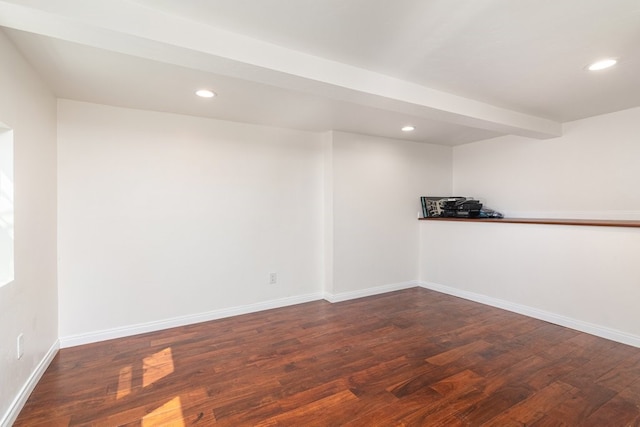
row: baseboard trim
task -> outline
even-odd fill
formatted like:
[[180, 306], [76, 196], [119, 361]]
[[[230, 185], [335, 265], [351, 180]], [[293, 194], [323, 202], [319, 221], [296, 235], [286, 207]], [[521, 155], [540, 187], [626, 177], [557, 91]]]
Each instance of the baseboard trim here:
[[575, 319], [554, 313], [492, 297], [455, 288], [431, 282], [419, 281], [418, 285], [424, 288], [484, 304], [531, 317], [607, 339], [640, 348], [640, 336], [634, 335], [610, 328]]
[[119, 338], [176, 327], [246, 314], [319, 300], [323, 299], [323, 294], [319, 292], [305, 295], [282, 298], [263, 302], [200, 313], [122, 327], [68, 336], [60, 338], [60, 344], [61, 348], [67, 348], [112, 339]]
[[246, 305], [151, 322], [75, 335], [59, 338], [58, 348], [65, 348], [134, 335], [213, 320], [272, 309], [324, 299], [329, 302], [334, 303], [407, 289], [417, 286], [484, 304], [549, 322], [611, 340], [640, 348], [640, 337], [621, 331], [520, 304], [431, 282], [414, 280], [410, 281], [374, 287], [361, 290], [333, 294], [328, 292], [310, 294], [284, 298]]
[[333, 303], [406, 289], [419, 286], [418, 280], [380, 286], [354, 291], [335, 294], [329, 293], [316, 293], [273, 300], [247, 305], [217, 310], [156, 321], [68, 336], [60, 337], [60, 348], [66, 348], [145, 333], [176, 327], [256, 312], [324, 299]]
[[332, 303], [335, 303], [360, 298], [406, 289], [416, 287], [420, 285], [418, 281], [408, 281], [399, 283], [380, 286], [354, 291], [339, 293], [336, 294], [325, 292], [324, 299]]
[[60, 347], [59, 340], [56, 340], [38, 364], [21, 389], [9, 407], [7, 411], [0, 421], [0, 426], [5, 427], [9, 427], [14, 423], [27, 401], [30, 395], [56, 355]]

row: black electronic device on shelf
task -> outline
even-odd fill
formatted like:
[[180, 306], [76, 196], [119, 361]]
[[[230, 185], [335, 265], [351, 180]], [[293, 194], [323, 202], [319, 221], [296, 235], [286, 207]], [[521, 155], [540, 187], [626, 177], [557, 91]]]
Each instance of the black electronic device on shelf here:
[[463, 200], [458, 200], [454, 202], [445, 202], [442, 213], [442, 217], [474, 218], [479, 216], [483, 205], [478, 200], [470, 199], [465, 199]]
[[426, 197], [421, 197], [423, 213], [424, 218], [433, 217], [445, 217], [468, 218], [475, 218], [480, 216], [483, 204], [476, 200], [471, 198], [461, 197]]

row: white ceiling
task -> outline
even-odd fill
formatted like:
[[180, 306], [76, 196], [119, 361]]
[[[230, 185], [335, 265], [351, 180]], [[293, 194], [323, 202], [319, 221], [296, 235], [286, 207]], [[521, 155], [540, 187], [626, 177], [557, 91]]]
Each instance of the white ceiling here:
[[[506, 134], [551, 138], [560, 135], [562, 122], [640, 106], [640, 0], [170, 0], [0, 0], [0, 26], [60, 98], [316, 131], [337, 130], [450, 145], [456, 145]], [[586, 72], [585, 65], [604, 57], [619, 57], [618, 66], [601, 72]], [[192, 95], [200, 87], [211, 87], [219, 96], [208, 101]], [[401, 133], [399, 127], [411, 123], [418, 129], [410, 134]]]

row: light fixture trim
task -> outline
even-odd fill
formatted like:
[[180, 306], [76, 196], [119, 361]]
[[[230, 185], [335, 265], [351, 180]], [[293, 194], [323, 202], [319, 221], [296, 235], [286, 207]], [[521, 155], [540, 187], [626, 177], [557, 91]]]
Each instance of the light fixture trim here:
[[213, 91], [206, 89], [200, 89], [195, 92], [197, 96], [205, 98], [211, 98], [216, 96], [216, 95]]
[[405, 125], [407, 126], [404, 126], [400, 129], [404, 132], [411, 132], [415, 130], [415, 126], [409, 125]]
[[595, 62], [589, 65], [587, 68], [590, 71], [597, 71], [606, 69], [611, 67], [617, 64], [618, 60], [615, 58], [607, 58]]

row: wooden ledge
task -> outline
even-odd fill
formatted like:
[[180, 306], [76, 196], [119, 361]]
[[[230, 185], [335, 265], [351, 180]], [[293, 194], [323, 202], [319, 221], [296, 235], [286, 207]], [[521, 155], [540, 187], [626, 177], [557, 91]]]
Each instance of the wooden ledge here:
[[419, 218], [419, 220], [432, 221], [472, 222], [505, 223], [530, 224], [562, 225], [583, 226], [625, 227], [640, 228], [640, 221], [636, 220], [607, 220], [585, 219], [559, 219], [537, 218], [504, 218], [500, 219], [494, 218], [450, 218], [432, 217], [430, 218]]

